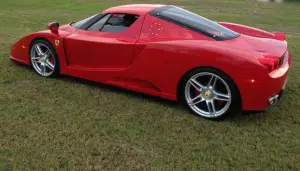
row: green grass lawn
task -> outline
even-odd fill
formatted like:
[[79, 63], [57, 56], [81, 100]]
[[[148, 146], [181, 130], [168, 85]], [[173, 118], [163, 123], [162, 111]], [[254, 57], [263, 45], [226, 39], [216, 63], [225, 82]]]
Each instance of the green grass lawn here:
[[[168, 0], [163, 1], [155, 0], [48, 0], [0, 0], [0, 138], [0, 170], [158, 170], [202, 170], [206, 171], [217, 170], [300, 170], [300, 12], [300, 3], [277, 4], [269, 3], [259, 3], [249, 0]], [[11, 45], [26, 34], [44, 29], [49, 21], [57, 21], [62, 24], [84, 18], [111, 6], [128, 3], [151, 3], [178, 4], [213, 20], [235, 22], [273, 31], [284, 31], [288, 36], [289, 48], [293, 56], [293, 62], [286, 91], [279, 104], [268, 112], [262, 113], [241, 115], [223, 122], [213, 122], [195, 116], [173, 102], [99, 84], [63, 76], [59, 78], [51, 79], [42, 78], [33, 72], [30, 68], [19, 65], [9, 60], [10, 50]]]

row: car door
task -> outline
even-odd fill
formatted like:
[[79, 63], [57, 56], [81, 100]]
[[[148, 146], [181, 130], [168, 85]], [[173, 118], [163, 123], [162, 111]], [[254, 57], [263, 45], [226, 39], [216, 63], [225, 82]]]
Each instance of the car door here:
[[143, 20], [140, 16], [133, 14], [104, 14], [99, 20], [95, 21], [83, 30], [77, 30], [76, 33], [69, 36], [65, 38], [64, 43], [66, 51], [66, 55], [68, 59], [68, 62], [71, 67], [76, 67], [84, 69], [98, 69], [103, 70], [120, 69], [124, 69], [130, 66], [132, 62], [132, 58], [135, 45], [139, 38], [139, 34], [141, 29]]

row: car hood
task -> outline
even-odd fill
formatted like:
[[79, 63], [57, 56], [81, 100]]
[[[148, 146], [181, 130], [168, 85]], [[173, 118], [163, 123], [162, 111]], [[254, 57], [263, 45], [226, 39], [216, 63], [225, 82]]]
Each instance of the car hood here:
[[287, 42], [285, 41], [267, 38], [261, 38], [249, 36], [241, 34], [239, 37], [232, 40], [229, 40], [225, 42], [229, 43], [235, 47], [240, 48], [238, 49], [251, 50], [257, 52], [258, 52], [264, 56], [269, 56], [280, 57], [286, 52], [287, 48]]

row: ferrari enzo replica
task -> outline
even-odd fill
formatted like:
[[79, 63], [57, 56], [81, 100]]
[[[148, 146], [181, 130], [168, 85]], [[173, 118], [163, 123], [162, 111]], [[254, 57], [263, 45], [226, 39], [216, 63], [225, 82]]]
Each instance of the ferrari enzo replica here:
[[243, 110], [263, 111], [276, 104], [284, 90], [291, 61], [291, 56], [287, 49], [287, 44], [284, 33], [278, 32], [268, 32], [247, 26], [224, 22], [215, 22], [178, 7], [166, 5], [145, 5], [140, 4], [114, 7], [77, 22], [61, 26], [57, 23], [50, 23], [47, 30], [34, 33], [23, 38], [12, 46], [10, 59], [32, 66], [36, 73], [44, 77], [51, 77], [62, 74], [94, 81], [172, 100], [177, 100], [183, 103], [194, 113], [205, 118], [214, 119], [223, 118], [229, 114], [236, 114]]

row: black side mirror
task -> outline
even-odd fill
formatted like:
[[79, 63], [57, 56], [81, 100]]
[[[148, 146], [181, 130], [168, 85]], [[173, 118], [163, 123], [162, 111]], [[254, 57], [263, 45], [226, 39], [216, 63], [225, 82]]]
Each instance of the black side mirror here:
[[48, 25], [48, 29], [52, 31], [50, 32], [57, 34], [58, 32], [59, 27], [59, 23], [55, 22], [50, 23]]

